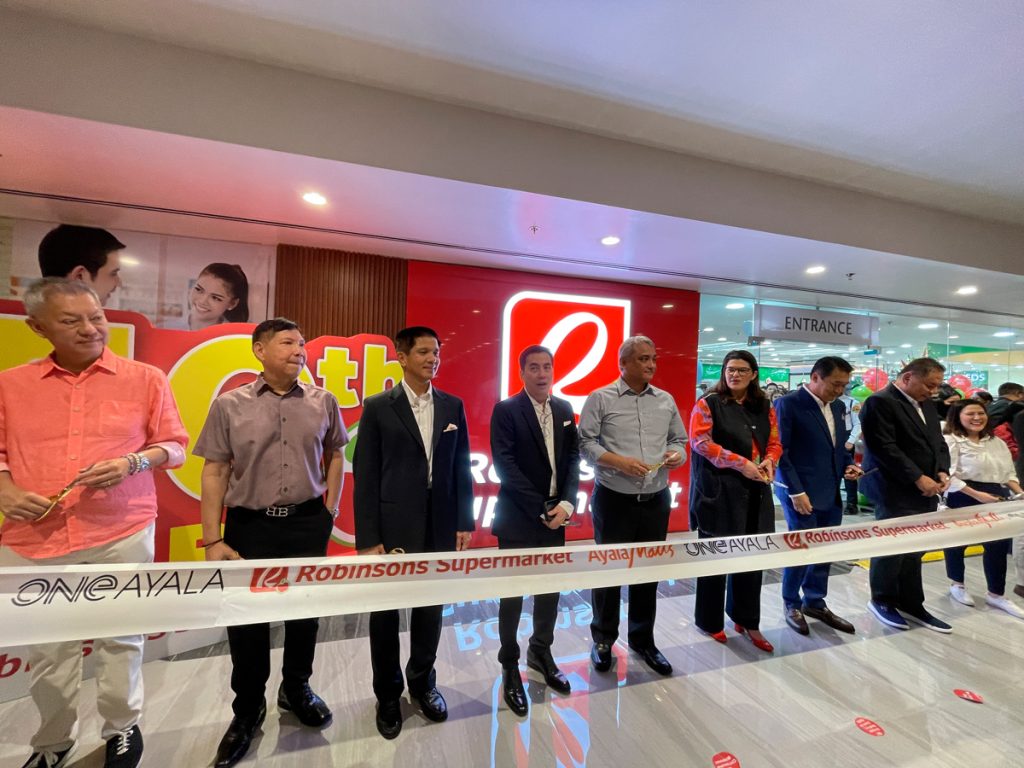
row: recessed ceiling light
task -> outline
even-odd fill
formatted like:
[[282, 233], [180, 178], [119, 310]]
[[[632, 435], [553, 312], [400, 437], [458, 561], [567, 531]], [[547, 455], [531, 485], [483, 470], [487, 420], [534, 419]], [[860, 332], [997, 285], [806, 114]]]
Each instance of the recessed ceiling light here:
[[1015, 345], [1024, 345], [1024, 341], [1017, 341], [1016, 343], [1015, 341]]
[[606, 246], [614, 246], [620, 243], [621, 239], [617, 236], [613, 235], [609, 235], [601, 238], [601, 243]]
[[771, 340], [767, 340], [763, 342], [763, 346], [768, 347], [768, 346], [772, 346], [773, 342]]
[[822, 265], [815, 265], [807, 268], [805, 271], [808, 274], [820, 274], [826, 271], [826, 267]]
[[856, 351], [857, 349], [857, 347], [852, 345], [848, 347], [848, 351]]
[[1002, 338], [1012, 337], [1016, 335], [1016, 333], [1012, 331], [1001, 331], [993, 333], [993, 337]]
[[810, 348], [816, 348], [818, 345], [815, 343], [811, 343], [807, 345]]
[[948, 335], [948, 339], [953, 340], [957, 339], [960, 337], [957, 335], [950, 335], [949, 337]]
[[669, 309], [674, 308], [674, 304], [672, 303], [666, 303], [662, 305], [663, 310], [664, 309]]
[[923, 330], [928, 330], [935, 329], [939, 327], [938, 323], [930, 322], [920, 323], [917, 327]]
[[703, 328], [703, 332], [713, 332], [714, 330], [714, 328], [710, 326], [708, 326]]
[[976, 294], [978, 290], [977, 286], [970, 285], [962, 286], [956, 290], [956, 294], [961, 295], [971, 295]]
[[891, 354], [895, 354], [895, 350], [887, 350], [886, 349], [885, 354], [889, 355]]
[[321, 194], [313, 191], [302, 194], [302, 199], [308, 203], [319, 206], [325, 205], [327, 203], [327, 199]]
[[744, 304], [740, 302], [730, 303], [725, 305], [725, 308], [729, 310], [735, 310], [744, 308]]
[[900, 347], [906, 349], [910, 348], [913, 346], [911, 344], [907, 343], [905, 344], [901, 344]]
[[717, 341], [722, 342], [729, 340], [726, 338], [728, 337], [718, 337]]

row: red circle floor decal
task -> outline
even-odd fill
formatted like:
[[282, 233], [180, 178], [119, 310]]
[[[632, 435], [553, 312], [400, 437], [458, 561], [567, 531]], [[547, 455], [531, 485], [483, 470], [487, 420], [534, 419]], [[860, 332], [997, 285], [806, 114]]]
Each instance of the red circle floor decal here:
[[728, 752], [720, 752], [712, 757], [712, 765], [716, 768], [740, 768], [740, 762], [735, 756]]
[[870, 719], [862, 717], [855, 718], [855, 724], [864, 732], [873, 736], [883, 736], [885, 733], [884, 729], [879, 725]]
[[984, 703], [983, 697], [975, 692], [963, 689], [955, 689], [953, 694], [965, 700], [976, 703]]

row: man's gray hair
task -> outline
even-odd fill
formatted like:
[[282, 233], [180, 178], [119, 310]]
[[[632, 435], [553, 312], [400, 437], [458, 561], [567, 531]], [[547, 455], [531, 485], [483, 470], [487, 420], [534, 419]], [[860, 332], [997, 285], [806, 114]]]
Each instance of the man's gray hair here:
[[627, 361], [633, 357], [636, 347], [640, 345], [648, 345], [654, 348], [655, 344], [649, 337], [642, 335], [634, 335], [624, 340], [619, 349], [618, 355], [618, 359], [620, 367]]
[[97, 305], [102, 306], [97, 293], [89, 286], [80, 280], [70, 280], [60, 277], [47, 277], [34, 282], [26, 292], [22, 299], [27, 315], [31, 317], [36, 317], [51, 297], [59, 295], [75, 296], [82, 295], [91, 295], [96, 301]]

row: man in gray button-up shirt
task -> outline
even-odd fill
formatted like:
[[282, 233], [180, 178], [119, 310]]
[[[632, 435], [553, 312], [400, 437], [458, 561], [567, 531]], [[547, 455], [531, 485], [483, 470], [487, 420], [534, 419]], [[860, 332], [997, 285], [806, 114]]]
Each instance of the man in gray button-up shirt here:
[[[588, 396], [581, 414], [579, 426], [581, 453], [597, 470], [592, 506], [596, 542], [600, 544], [662, 541], [666, 538], [671, 501], [668, 485], [669, 471], [684, 464], [687, 435], [672, 395], [649, 384], [656, 370], [656, 350], [653, 342], [643, 335], [628, 338], [619, 349], [620, 379]], [[653, 630], [656, 608], [657, 582], [629, 586], [629, 644], [655, 672], [666, 675], [672, 672], [671, 665], [654, 645]], [[591, 628], [594, 645], [590, 655], [596, 670], [605, 671], [611, 667], [611, 646], [618, 637], [620, 586], [592, 590], [593, 618]]]

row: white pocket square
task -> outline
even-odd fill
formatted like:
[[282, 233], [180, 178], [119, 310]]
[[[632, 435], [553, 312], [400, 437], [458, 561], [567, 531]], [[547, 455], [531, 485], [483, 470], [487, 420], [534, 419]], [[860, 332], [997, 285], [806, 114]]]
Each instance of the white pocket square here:
[[449, 423], [445, 428], [443, 431], [446, 432], [455, 431], [457, 430], [457, 426], [453, 423]]
[[565, 427], [569, 426], [572, 422], [571, 420], [567, 420], [563, 422], [563, 427]]

